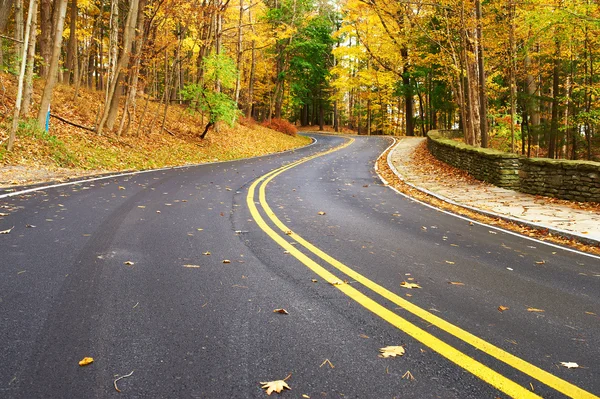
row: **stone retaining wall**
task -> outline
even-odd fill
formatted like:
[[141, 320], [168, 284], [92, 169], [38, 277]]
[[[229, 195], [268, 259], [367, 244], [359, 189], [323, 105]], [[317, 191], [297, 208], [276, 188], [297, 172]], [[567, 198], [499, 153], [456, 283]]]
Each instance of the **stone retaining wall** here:
[[474, 177], [480, 180], [485, 181], [500, 187], [513, 189], [517, 189], [519, 185], [519, 157], [514, 154], [510, 154], [491, 149], [478, 148], [453, 140], [444, 137], [441, 132], [435, 131], [429, 131], [427, 143], [429, 150], [436, 158], [458, 168], [466, 171]]
[[505, 153], [496, 150], [477, 148], [446, 138], [442, 132], [432, 130], [428, 135], [428, 149], [438, 159], [466, 171], [476, 178], [501, 187], [518, 190], [530, 194], [547, 196], [582, 202], [600, 202], [600, 163], [588, 161], [575, 161], [520, 157], [515, 154]]

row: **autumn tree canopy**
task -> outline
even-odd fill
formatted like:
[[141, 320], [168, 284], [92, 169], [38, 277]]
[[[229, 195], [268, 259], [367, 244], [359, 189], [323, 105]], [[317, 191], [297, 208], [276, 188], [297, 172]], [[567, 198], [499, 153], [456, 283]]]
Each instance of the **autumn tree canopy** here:
[[[414, 0], [191, 0], [0, 0], [0, 66], [21, 83], [18, 104], [7, 118], [16, 121], [34, 111], [41, 129], [45, 126], [55, 84], [74, 85], [76, 94], [81, 86], [104, 92], [104, 104], [90, 130], [103, 135], [130, 135], [135, 121], [149, 118], [163, 129], [167, 108], [176, 102], [204, 115], [207, 133], [221, 122], [234, 123], [240, 116], [260, 121], [282, 118], [299, 125], [353, 129], [361, 134], [423, 135], [430, 129], [458, 130], [469, 144], [502, 148], [527, 155], [596, 160], [600, 155], [600, 106], [599, 102], [600, 4], [582, 0], [531, 0], [519, 3], [513, 0], [444, 0], [433, 2]], [[135, 104], [138, 96], [161, 104], [161, 112], [150, 115]], [[33, 79], [43, 79], [46, 88], [40, 100], [34, 100], [30, 94]]]

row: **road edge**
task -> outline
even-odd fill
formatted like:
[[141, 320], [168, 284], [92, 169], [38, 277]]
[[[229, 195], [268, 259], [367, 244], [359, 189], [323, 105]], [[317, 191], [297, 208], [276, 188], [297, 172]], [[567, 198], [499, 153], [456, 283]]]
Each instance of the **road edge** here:
[[540, 224], [535, 223], [489, 211], [483, 210], [466, 205], [458, 203], [446, 197], [406, 181], [404, 177], [395, 167], [391, 161], [391, 155], [399, 141], [396, 137], [392, 137], [393, 141], [380, 155], [376, 160], [374, 168], [380, 180], [387, 186], [399, 194], [412, 200], [450, 215], [464, 219], [477, 224], [483, 225], [510, 234], [525, 238], [532, 241], [595, 258], [600, 259], [598, 255], [551, 242], [528, 236], [521, 233], [475, 220], [463, 215], [444, 209], [439, 208], [431, 204], [413, 197], [410, 195], [399, 190], [387, 181], [379, 171], [378, 164], [382, 157], [386, 156], [386, 165], [402, 183], [413, 189], [451, 205], [485, 216], [498, 219], [521, 226], [527, 227], [538, 230], [546, 230], [550, 233], [563, 238], [576, 241], [586, 245], [596, 246], [600, 246], [600, 241], [571, 232]]

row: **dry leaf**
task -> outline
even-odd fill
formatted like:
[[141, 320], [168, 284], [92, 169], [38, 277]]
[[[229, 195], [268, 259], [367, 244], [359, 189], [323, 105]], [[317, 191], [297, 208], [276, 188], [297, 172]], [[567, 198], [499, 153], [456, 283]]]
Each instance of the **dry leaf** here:
[[118, 189], [121, 190], [125, 190], [125, 187], [121, 186], [119, 186]]
[[562, 366], [570, 369], [571, 368], [578, 368], [580, 367], [577, 363], [573, 362], [560, 362], [560, 363]]
[[404, 355], [405, 351], [404, 347], [402, 346], [386, 346], [388, 347], [381, 348], [379, 357], [385, 358], [392, 357], [400, 356]]
[[312, 279], [310, 280], [314, 283], [317, 283], [319, 281], [316, 279]]
[[319, 211], [318, 214], [319, 215], [324, 215], [327, 213], [323, 211]]
[[540, 260], [542, 261], [537, 261], [534, 263], [539, 264], [542, 265], [540, 264], [544, 264], [547, 262], [544, 260]]
[[85, 366], [90, 364], [93, 363], [94, 359], [91, 357], [84, 357], [83, 359], [79, 361], [79, 366]]
[[15, 226], [11, 227], [12, 228], [6, 230], [0, 231], [0, 234], [9, 234], [12, 230], [14, 227]]
[[227, 264], [231, 263], [231, 261], [227, 259], [226, 259], [222, 261], [222, 263]]
[[212, 254], [208, 251], [207, 251], [202, 254], [208, 256]]
[[330, 282], [330, 284], [335, 286], [336, 285], [341, 285], [345, 284], [341, 281], [337, 280], [336, 281]]
[[274, 309], [273, 311], [274, 313], [278, 313], [287, 315], [290, 313], [286, 311], [286, 310], [282, 308], [277, 308], [279, 309]]
[[529, 312], [544, 312], [544, 310], [530, 307], [528, 307], [527, 310]]
[[286, 389], [291, 390], [291, 389], [284, 380], [277, 380], [275, 381], [265, 382], [261, 382], [259, 383], [263, 384], [261, 388], [266, 389], [267, 396], [268, 395], [270, 395], [273, 391], [279, 394], [282, 390]]
[[455, 264], [455, 262], [451, 261], [445, 260], [446, 263], [451, 264]]
[[290, 230], [289, 230], [284, 233], [287, 235], [291, 235], [294, 233]]
[[405, 281], [404, 281], [400, 283], [400, 286], [404, 288], [410, 289], [417, 288], [422, 288], [421, 286], [415, 283], [409, 283]]
[[509, 309], [509, 307], [501, 305], [498, 307], [498, 311], [503, 312]]
[[185, 265], [183, 265], [183, 267], [188, 268], [200, 268], [200, 266], [199, 265], [187, 264]]
[[449, 284], [453, 285], [457, 285], [464, 286], [465, 284], [461, 282], [449, 282]]
[[134, 265], [134, 262], [130, 261], [125, 261], [124, 264], [129, 266]]

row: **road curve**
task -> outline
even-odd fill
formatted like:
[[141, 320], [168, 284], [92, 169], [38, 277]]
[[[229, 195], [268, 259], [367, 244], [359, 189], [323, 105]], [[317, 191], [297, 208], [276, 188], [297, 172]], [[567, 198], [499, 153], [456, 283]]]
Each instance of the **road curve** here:
[[[296, 151], [254, 159], [151, 172], [56, 187], [0, 199], [0, 230], [13, 229], [0, 236], [0, 397], [16, 398], [61, 397], [132, 397], [252, 398], [266, 396], [260, 382], [285, 379], [293, 390], [281, 394], [287, 397], [401, 398], [594, 397], [600, 394], [600, 259], [546, 245], [448, 215], [405, 198], [382, 184], [373, 169], [375, 160], [391, 142], [385, 138], [317, 136], [317, 144]], [[395, 358], [378, 358], [380, 347], [403, 345], [406, 354]], [[87, 356], [95, 358], [92, 364], [80, 368], [78, 361]], [[576, 362], [580, 368], [564, 368], [560, 362]], [[422, 288], [406, 289], [407, 282]], [[281, 308], [289, 315], [272, 312]]]

